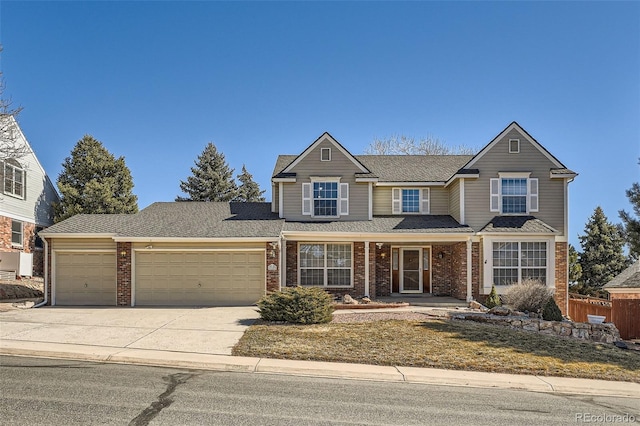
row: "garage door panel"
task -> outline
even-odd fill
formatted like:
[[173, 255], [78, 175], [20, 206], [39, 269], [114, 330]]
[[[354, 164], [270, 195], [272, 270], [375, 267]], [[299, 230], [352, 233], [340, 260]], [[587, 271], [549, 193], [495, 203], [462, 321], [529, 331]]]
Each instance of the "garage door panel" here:
[[255, 303], [264, 293], [265, 271], [264, 252], [141, 252], [136, 254], [136, 305], [239, 305]]
[[56, 304], [61, 305], [116, 305], [116, 253], [79, 253], [56, 253], [55, 262], [55, 280]]

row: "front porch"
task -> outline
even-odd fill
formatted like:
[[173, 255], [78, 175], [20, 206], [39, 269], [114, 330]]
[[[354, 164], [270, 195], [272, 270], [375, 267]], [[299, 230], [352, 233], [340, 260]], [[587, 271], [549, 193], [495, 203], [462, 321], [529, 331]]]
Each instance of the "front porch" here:
[[[357, 298], [367, 296], [373, 299], [392, 297], [394, 301], [404, 297], [413, 299], [412, 303], [443, 303], [443, 297], [450, 301], [468, 301], [479, 297], [479, 243], [473, 243], [469, 237], [462, 241], [402, 242], [351, 242], [317, 243], [302, 242], [288, 240], [284, 246], [283, 286], [308, 285], [321, 285], [329, 292], [337, 296], [347, 294]], [[347, 285], [333, 285], [328, 277], [333, 276], [334, 272], [328, 272], [333, 264], [351, 264], [351, 278]], [[310, 258], [309, 252], [313, 250], [318, 259], [318, 265], [325, 265], [324, 279], [321, 271], [317, 273], [318, 279], [324, 282], [313, 283], [309, 282], [309, 264], [316, 261]], [[337, 246], [341, 246], [339, 253], [349, 253], [349, 259], [336, 259]], [[419, 301], [415, 297], [425, 299]]]

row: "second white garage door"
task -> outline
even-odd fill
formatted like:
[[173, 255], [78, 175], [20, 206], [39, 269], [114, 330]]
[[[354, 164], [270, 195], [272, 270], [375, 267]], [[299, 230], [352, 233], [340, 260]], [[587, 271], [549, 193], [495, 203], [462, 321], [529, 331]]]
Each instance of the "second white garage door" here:
[[248, 305], [255, 303], [265, 292], [265, 251], [183, 252], [137, 252], [135, 256], [135, 305], [179, 305], [183, 306]]

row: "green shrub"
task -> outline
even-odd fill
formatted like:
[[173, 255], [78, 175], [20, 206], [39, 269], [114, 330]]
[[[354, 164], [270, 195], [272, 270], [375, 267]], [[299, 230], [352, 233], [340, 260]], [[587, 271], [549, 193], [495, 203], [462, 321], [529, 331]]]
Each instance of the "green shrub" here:
[[542, 316], [544, 320], [551, 321], [562, 321], [563, 317], [561, 311], [555, 301], [553, 297], [550, 297], [544, 307], [542, 312]]
[[305, 324], [326, 323], [331, 321], [334, 308], [332, 296], [322, 289], [315, 287], [299, 287], [287, 287], [280, 291], [274, 292], [267, 295], [260, 299], [257, 303], [261, 319], [268, 321], [282, 321], [299, 324]]
[[495, 285], [492, 285], [492, 289], [485, 302], [485, 306], [490, 309], [494, 307], [499, 306], [501, 305], [501, 301], [500, 297], [497, 293], [495, 287]]
[[552, 295], [552, 290], [547, 287], [537, 280], [529, 279], [525, 279], [520, 283], [509, 286], [503, 296], [504, 304], [517, 311], [531, 312], [538, 313], [544, 307], [548, 300]]

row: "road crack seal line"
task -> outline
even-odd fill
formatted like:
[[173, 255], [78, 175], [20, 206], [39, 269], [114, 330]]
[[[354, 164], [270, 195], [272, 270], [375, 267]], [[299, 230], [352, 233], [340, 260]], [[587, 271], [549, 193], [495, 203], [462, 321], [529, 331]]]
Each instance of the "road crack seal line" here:
[[165, 382], [168, 382], [166, 391], [158, 396], [158, 400], [152, 403], [129, 423], [129, 426], [144, 426], [149, 424], [160, 412], [163, 409], [170, 406], [174, 401], [172, 395], [178, 386], [184, 384], [193, 377], [199, 375], [194, 373], [177, 373], [162, 377]]
[[553, 386], [552, 384], [547, 381], [542, 378], [544, 377], [538, 376], [537, 375], [533, 377], [535, 377], [539, 380], [541, 381], [550, 387], [551, 392], [556, 392], [556, 390]]

